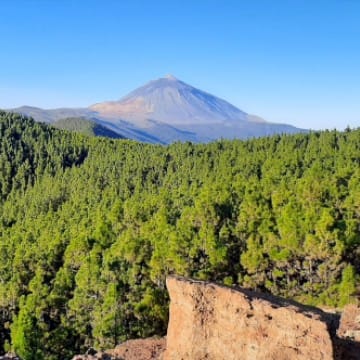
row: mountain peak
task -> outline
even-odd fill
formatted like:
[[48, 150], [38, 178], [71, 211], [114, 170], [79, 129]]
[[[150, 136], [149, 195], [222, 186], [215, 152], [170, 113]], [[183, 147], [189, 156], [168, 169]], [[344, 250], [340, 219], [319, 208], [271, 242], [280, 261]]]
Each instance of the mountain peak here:
[[167, 144], [176, 141], [182, 141], [205, 142], [221, 138], [244, 138], [268, 135], [276, 133], [291, 133], [303, 131], [292, 126], [269, 123], [258, 117], [248, 114], [224, 100], [190, 85], [169, 74], [163, 77], [152, 80], [118, 100], [98, 103], [84, 109], [59, 109], [47, 110], [32, 108], [19, 108], [18, 112], [32, 116], [39, 121], [51, 122], [65, 118], [89, 118], [111, 130], [128, 138], [147, 142]]
[[177, 81], [178, 80], [175, 76], [171, 74], [166, 74], [164, 78], [170, 80]]
[[100, 116], [112, 119], [119, 118], [131, 121], [137, 123], [138, 125], [147, 123], [149, 120], [167, 124], [172, 126], [179, 125], [199, 125], [221, 123], [225, 121], [236, 122], [241, 122], [248, 121], [248, 114], [242, 111], [224, 100], [189, 85], [170, 74], [164, 77], [149, 82], [143, 86], [136, 89], [118, 101], [110, 101], [96, 104], [90, 107], [91, 111], [96, 111]]

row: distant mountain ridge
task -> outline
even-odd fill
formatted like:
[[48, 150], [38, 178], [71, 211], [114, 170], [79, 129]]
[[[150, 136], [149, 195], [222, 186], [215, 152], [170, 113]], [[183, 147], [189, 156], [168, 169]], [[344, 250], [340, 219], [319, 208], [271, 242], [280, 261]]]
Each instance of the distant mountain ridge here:
[[277, 133], [293, 133], [306, 131], [289, 125], [270, 123], [257, 116], [248, 114], [226, 101], [183, 82], [168, 74], [166, 77], [151, 81], [143, 86], [138, 88], [119, 100], [102, 102], [92, 105], [87, 108], [64, 108], [47, 110], [26, 106], [11, 110], [31, 116], [36, 120], [50, 123], [65, 118], [87, 118], [112, 131], [123, 137], [153, 143], [160, 143], [165, 144], [177, 141], [207, 142], [222, 138], [240, 138], [240, 139], [270, 135]]

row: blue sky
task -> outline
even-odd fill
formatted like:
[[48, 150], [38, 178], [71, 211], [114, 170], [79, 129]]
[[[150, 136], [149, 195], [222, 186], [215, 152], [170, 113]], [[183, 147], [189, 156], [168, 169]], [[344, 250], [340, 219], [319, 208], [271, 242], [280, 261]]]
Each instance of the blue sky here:
[[227, 100], [243, 110], [261, 116], [270, 121], [289, 123], [300, 127], [313, 129], [355, 127], [360, 127], [360, 0], [172, 0], [160, 1], [154, 0], [0, 0], [0, 108], [8, 108], [26, 104], [46, 108], [84, 106], [105, 100], [117, 99], [146, 82], [169, 73], [190, 84]]

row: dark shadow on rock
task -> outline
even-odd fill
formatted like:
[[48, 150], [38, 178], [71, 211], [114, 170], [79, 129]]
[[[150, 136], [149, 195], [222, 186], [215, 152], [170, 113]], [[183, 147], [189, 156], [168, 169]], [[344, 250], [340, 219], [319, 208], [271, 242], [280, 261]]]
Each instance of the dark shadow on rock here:
[[337, 360], [360, 360], [360, 342], [351, 340], [352, 339], [343, 339], [336, 336], [334, 340], [333, 339], [334, 347], [334, 359]]

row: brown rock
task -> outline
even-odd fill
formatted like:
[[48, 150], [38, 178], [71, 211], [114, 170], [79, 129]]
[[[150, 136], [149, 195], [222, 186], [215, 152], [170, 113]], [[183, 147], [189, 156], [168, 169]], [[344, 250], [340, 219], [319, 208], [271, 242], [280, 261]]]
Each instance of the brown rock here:
[[354, 305], [347, 306], [343, 311], [339, 327], [339, 316], [335, 309], [324, 311], [265, 294], [253, 292], [243, 289], [236, 289], [203, 282], [173, 277], [166, 280], [171, 299], [167, 343], [165, 338], [154, 338], [131, 340], [124, 342], [114, 349], [104, 352], [88, 351], [86, 355], [76, 357], [72, 360], [223, 360], [263, 360], [316, 360], [326, 359], [347, 360], [360, 360], [360, 308]]
[[130, 340], [126, 341], [118, 346], [113, 350], [106, 352], [117, 358], [125, 360], [160, 360], [164, 351], [166, 347], [166, 338], [161, 338], [153, 337], [153, 338]]
[[360, 306], [353, 304], [346, 306], [343, 310], [340, 320], [340, 326], [337, 333], [339, 337], [343, 338], [347, 338], [356, 341], [360, 342]]
[[242, 359], [255, 360], [322, 360], [333, 359], [333, 347], [330, 334], [334, 326], [334, 317], [315, 308], [306, 307], [299, 304], [274, 297], [241, 289], [232, 289], [205, 282], [187, 280], [175, 277], [171, 277], [166, 280], [170, 298], [170, 317], [167, 336], [167, 349], [164, 354], [164, 360], [238, 360]]
[[84, 355], [76, 355], [72, 360], [162, 360], [162, 355], [166, 347], [166, 338], [153, 337], [153, 338], [129, 340], [119, 345], [114, 349], [103, 352], [94, 352], [88, 353]]

